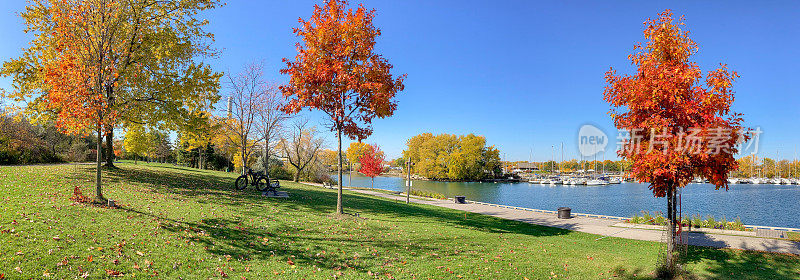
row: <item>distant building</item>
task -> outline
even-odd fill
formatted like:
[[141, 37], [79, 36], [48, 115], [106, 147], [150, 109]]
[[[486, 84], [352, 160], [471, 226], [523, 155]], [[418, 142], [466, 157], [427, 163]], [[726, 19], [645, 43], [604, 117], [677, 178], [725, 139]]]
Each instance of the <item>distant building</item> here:
[[526, 162], [522, 162], [517, 164], [516, 169], [522, 171], [522, 172], [529, 171], [538, 171], [539, 169], [538, 164], [534, 163]]

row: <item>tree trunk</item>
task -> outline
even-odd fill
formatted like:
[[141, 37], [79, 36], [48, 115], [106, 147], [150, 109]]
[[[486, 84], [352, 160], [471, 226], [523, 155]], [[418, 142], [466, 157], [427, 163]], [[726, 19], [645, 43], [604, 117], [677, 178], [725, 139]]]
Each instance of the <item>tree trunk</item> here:
[[667, 214], [668, 222], [667, 220], [668, 232], [669, 232], [667, 242], [666, 266], [671, 272], [675, 266], [674, 253], [676, 246], [675, 214], [675, 190], [673, 190], [674, 186], [671, 185], [667, 191], [667, 201], [668, 205]]
[[342, 134], [341, 127], [337, 127], [338, 151], [338, 184], [337, 199], [336, 214], [343, 214], [342, 187], [343, 183], [342, 148], [342, 138], [341, 140]]
[[108, 167], [113, 168], [115, 167], [114, 162], [115, 156], [113, 152], [114, 151], [113, 146], [113, 129], [109, 129], [105, 137], [106, 145], [107, 150], [105, 154], [106, 161], [105, 166]]
[[[115, 156], [113, 152], [114, 151], [113, 146], [113, 126], [109, 126], [111, 127], [106, 127], [107, 132], [106, 137], [106, 145], [107, 151], [105, 156], [106, 158], [106, 166], [114, 169], [114, 160]], [[111, 108], [114, 104], [115, 100], [114, 95], [114, 87], [106, 87], [106, 98], [108, 103], [108, 107]]]
[[265, 137], [265, 146], [264, 150], [263, 163], [262, 165], [264, 168], [265, 175], [269, 181], [270, 178], [269, 171], [269, 137]]
[[102, 161], [102, 130], [98, 128], [97, 144], [96, 149], [97, 147], [96, 160], [96, 197], [95, 201], [103, 204], [106, 200], [103, 195], [102, 192], [101, 170], [102, 166], [101, 167]]
[[247, 163], [245, 157], [245, 143], [243, 143], [242, 153], [241, 157], [242, 163], [242, 174], [247, 174], [246, 171], [247, 167]]

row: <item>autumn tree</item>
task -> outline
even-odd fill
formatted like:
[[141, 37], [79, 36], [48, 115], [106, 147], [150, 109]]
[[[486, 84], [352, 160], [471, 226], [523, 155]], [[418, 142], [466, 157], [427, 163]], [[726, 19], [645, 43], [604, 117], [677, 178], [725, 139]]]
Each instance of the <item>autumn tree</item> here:
[[[194, 61], [194, 57], [215, 55], [208, 46], [213, 36], [202, 29], [209, 21], [197, 18], [198, 12], [219, 6], [218, 0], [175, 0], [171, 1], [147, 0], [114, 1], [109, 0], [33, 0], [20, 15], [26, 24], [26, 30], [35, 36], [29, 46], [20, 57], [3, 63], [0, 75], [13, 77], [14, 90], [6, 95], [15, 101], [26, 104], [31, 114], [56, 116], [59, 127], [67, 132], [85, 134], [90, 130], [104, 136], [109, 150], [113, 150], [113, 131], [121, 124], [162, 122], [166, 125], [178, 125], [187, 111], [208, 106], [215, 101], [220, 75], [212, 71], [208, 65]], [[106, 153], [106, 164], [113, 166], [113, 153]], [[99, 178], [97, 184], [97, 199], [103, 201]]]
[[284, 122], [291, 117], [282, 110], [285, 100], [277, 88], [271, 85], [267, 85], [265, 90], [257, 101], [256, 108], [257, 114], [256, 128], [263, 140], [262, 157], [262, 164], [266, 170], [265, 173], [269, 177], [269, 163], [270, 153], [279, 141]]
[[632, 162], [630, 173], [638, 182], [647, 182], [656, 197], [667, 197], [668, 229], [669, 235], [666, 267], [673, 272], [677, 216], [676, 211], [676, 193], [697, 176], [707, 178], [717, 189], [728, 188], [727, 176], [738, 167], [733, 155], [738, 152], [736, 145], [747, 138], [740, 114], [731, 111], [734, 96], [731, 87], [738, 75], [723, 64], [718, 69], [708, 72], [704, 79], [698, 65], [689, 58], [699, 50], [697, 44], [689, 38], [689, 32], [685, 30], [682, 18], [676, 22], [671, 11], [667, 9], [655, 19], [650, 19], [645, 22], [644, 36], [647, 43], [634, 45], [634, 53], [628, 56], [636, 70], [633, 75], [618, 75], [612, 67], [606, 74], [607, 85], [604, 92], [604, 98], [612, 107], [610, 113], [617, 128], [629, 132], [629, 139], [618, 153], [623, 158]]
[[756, 176], [756, 172], [757, 166], [756, 159], [755, 155], [749, 155], [740, 158], [737, 160], [739, 167], [739, 172], [741, 177], [752, 177]]
[[151, 145], [149, 137], [145, 127], [141, 125], [132, 125], [126, 129], [126, 133], [123, 142], [124, 147], [126, 152], [134, 155], [135, 164], [137, 162], [138, 158], [146, 156], [148, 150]]
[[117, 116], [111, 109], [106, 95], [102, 77], [109, 74], [102, 64], [98, 65], [93, 58], [98, 55], [93, 52], [107, 52], [113, 50], [103, 49], [103, 43], [98, 42], [99, 46], [88, 46], [80, 44], [78, 34], [81, 27], [89, 24], [87, 17], [75, 17], [75, 13], [84, 13], [91, 8], [84, 2], [64, 3], [53, 3], [47, 10], [51, 15], [52, 25], [50, 30], [53, 34], [51, 39], [54, 49], [50, 51], [51, 57], [43, 66], [42, 86], [47, 89], [47, 94], [41, 97], [45, 108], [57, 114], [57, 126], [67, 133], [87, 135], [91, 130], [97, 132], [96, 159], [96, 193], [95, 202], [102, 203], [106, 201], [102, 191], [101, 174], [102, 150], [102, 136], [107, 133], [116, 121]]
[[280, 143], [280, 147], [289, 164], [295, 169], [294, 178], [295, 183], [299, 181], [301, 173], [313, 162], [318, 158], [318, 153], [324, 144], [324, 140], [318, 136], [316, 128], [308, 126], [308, 120], [304, 119], [300, 119], [295, 121]]
[[205, 169], [207, 165], [208, 151], [212, 145], [214, 138], [223, 133], [221, 130], [223, 120], [214, 116], [208, 112], [203, 111], [193, 112], [187, 124], [181, 127], [178, 131], [178, 146], [185, 151], [197, 150], [198, 154], [198, 160], [197, 167], [201, 169]]
[[299, 19], [300, 26], [292, 30], [303, 42], [296, 45], [298, 53], [293, 61], [284, 58], [287, 67], [281, 70], [282, 74], [290, 75], [290, 82], [280, 88], [290, 100], [284, 108], [288, 113], [298, 113], [304, 108], [317, 109], [325, 113], [329, 118], [331, 131], [336, 131], [338, 143], [338, 180], [339, 184], [336, 213], [343, 214], [342, 195], [342, 136], [360, 140], [372, 134], [371, 122], [375, 117], [382, 118], [391, 116], [397, 106], [393, 96], [403, 89], [404, 74], [395, 79], [390, 72], [392, 65], [383, 57], [374, 51], [376, 40], [382, 31], [373, 25], [375, 10], [368, 10], [361, 4], [354, 10], [347, 7], [347, 2], [342, 0], [327, 0], [324, 7], [315, 5], [314, 12], [309, 20]]
[[371, 178], [371, 184], [374, 189], [374, 178], [382, 174], [384, 169], [383, 162], [385, 158], [384, 153], [380, 149], [380, 148], [377, 144], [367, 145], [366, 150], [360, 158], [360, 165], [359, 172], [366, 176]]
[[761, 161], [760, 168], [761, 166], [761, 176], [768, 178], [772, 178], [776, 177], [777, 173], [776, 170], [776, 161], [773, 159], [764, 157]]
[[256, 128], [259, 122], [259, 115], [260, 103], [267, 91], [267, 84], [264, 78], [263, 65], [259, 63], [249, 63], [241, 73], [234, 75], [228, 74], [228, 85], [229, 89], [228, 100], [228, 117], [223, 123], [227, 130], [224, 134], [227, 137], [230, 144], [237, 149], [237, 156], [240, 157], [233, 162], [239, 161], [242, 165], [242, 172], [245, 173], [249, 165], [251, 157], [258, 142], [262, 140]]
[[365, 143], [359, 142], [351, 142], [345, 152], [347, 161], [353, 165], [359, 164], [362, 156], [370, 149], [370, 145]]
[[499, 155], [499, 151], [493, 146], [487, 146], [485, 137], [472, 134], [464, 135], [458, 135], [444, 134], [434, 135], [430, 133], [423, 133], [413, 137], [407, 141], [407, 148], [403, 152], [403, 158], [411, 160], [415, 173], [430, 179], [439, 180], [474, 181], [499, 176], [502, 172], [502, 165]]
[[338, 163], [338, 152], [334, 150], [324, 149], [320, 151], [320, 159], [323, 165], [327, 166], [329, 168], [337, 165]]

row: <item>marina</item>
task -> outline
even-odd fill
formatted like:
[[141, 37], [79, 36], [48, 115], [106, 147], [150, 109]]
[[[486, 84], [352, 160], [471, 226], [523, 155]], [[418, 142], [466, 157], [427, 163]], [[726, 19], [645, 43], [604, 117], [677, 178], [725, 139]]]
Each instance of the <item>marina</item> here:
[[[630, 217], [645, 211], [666, 211], [665, 198], [655, 198], [646, 184], [632, 182], [608, 183], [586, 181], [587, 185], [579, 185], [580, 180], [570, 181], [564, 184], [563, 178], [545, 178], [541, 181], [517, 182], [450, 182], [414, 180], [412, 187], [416, 190], [440, 193], [448, 197], [463, 195], [470, 200], [488, 203], [546, 210], [555, 210], [559, 207], [570, 207], [575, 212], [599, 215]], [[713, 185], [698, 180], [682, 189], [682, 212], [684, 216], [700, 215], [704, 218], [711, 214], [717, 219], [724, 218], [731, 221], [739, 217], [745, 224], [763, 226], [800, 228], [800, 216], [792, 214], [800, 210], [800, 186], [793, 184], [739, 183], [731, 184], [728, 190], [715, 190]], [[393, 191], [405, 191], [405, 179], [397, 177], [375, 177], [375, 188]], [[344, 180], [356, 187], [370, 187], [370, 179], [354, 173], [351, 181], [345, 173]]]

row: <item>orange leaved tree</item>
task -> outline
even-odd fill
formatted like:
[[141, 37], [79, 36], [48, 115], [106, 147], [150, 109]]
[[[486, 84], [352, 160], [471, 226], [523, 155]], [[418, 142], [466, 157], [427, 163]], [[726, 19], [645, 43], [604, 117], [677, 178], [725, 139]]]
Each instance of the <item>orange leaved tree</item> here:
[[[208, 21], [198, 19], [197, 13], [220, 5], [219, 0], [173, 0], [169, 1], [147, 0], [31, 0], [20, 16], [33, 38], [20, 57], [4, 62], [0, 70], [0, 76], [13, 76], [14, 90], [3, 95], [18, 103], [26, 105], [37, 116], [56, 117], [58, 127], [67, 132], [86, 134], [90, 131], [96, 131], [100, 137], [106, 136], [106, 164], [111, 167], [114, 160], [114, 127], [148, 124], [172, 128], [183, 126], [192, 112], [208, 109], [217, 100], [220, 74], [213, 72], [209, 65], [194, 61], [199, 55], [215, 55], [209, 45], [214, 35], [202, 30]], [[104, 201], [99, 178], [97, 184], [97, 200]], [[98, 155], [102, 155], [102, 146], [98, 145]]]
[[371, 185], [374, 189], [374, 178], [379, 175], [383, 173], [383, 162], [385, 158], [384, 153], [380, 149], [380, 148], [377, 144], [367, 145], [367, 147], [360, 159], [360, 167], [359, 172], [372, 179]]
[[338, 0], [327, 0], [324, 7], [316, 5], [312, 17], [308, 20], [299, 19], [301, 27], [292, 29], [294, 33], [302, 39], [303, 44], [297, 43], [298, 53], [294, 60], [283, 59], [287, 66], [281, 73], [290, 75], [289, 84], [279, 87], [289, 100], [284, 109], [288, 113], [298, 113], [304, 108], [317, 109], [327, 114], [331, 123], [330, 129], [337, 132], [338, 146], [338, 178], [339, 186], [336, 213], [343, 214], [342, 195], [342, 134], [352, 139], [363, 139], [372, 134], [371, 122], [374, 117], [383, 118], [392, 115], [397, 106], [394, 100], [396, 93], [403, 90], [404, 75], [394, 79], [390, 71], [393, 66], [382, 56], [374, 52], [375, 40], [382, 32], [373, 25], [374, 10], [368, 10], [361, 4], [356, 10], [348, 9], [346, 1]]
[[[113, 122], [106, 123], [105, 140], [107, 149], [113, 150], [114, 128], [145, 124], [174, 129], [185, 125], [193, 112], [207, 110], [217, 101], [220, 75], [213, 71], [210, 66], [194, 59], [201, 56], [215, 56], [216, 52], [209, 47], [214, 35], [203, 30], [209, 21], [198, 18], [200, 12], [221, 5], [220, 0], [124, 0], [31, 0], [20, 16], [24, 22], [26, 31], [34, 36], [20, 57], [4, 62], [0, 70], [0, 76], [13, 76], [14, 90], [5, 95], [18, 104], [27, 104], [28, 110], [38, 116], [49, 117], [58, 114], [51, 108], [44, 110], [52, 83], [44, 80], [55, 71], [62, 71], [65, 78], [69, 71], [90, 71], [77, 79], [91, 78], [91, 94], [104, 94], [102, 102], [115, 116]], [[55, 67], [57, 60], [72, 61], [77, 66]], [[113, 167], [114, 153], [106, 153], [106, 166]]]
[[703, 76], [697, 64], [689, 60], [698, 49], [697, 44], [689, 38], [689, 32], [682, 29], [683, 19], [674, 22], [671, 11], [665, 10], [658, 18], [646, 20], [644, 34], [647, 43], [634, 45], [634, 53], [628, 56], [637, 70], [631, 75], [619, 75], [611, 68], [606, 74], [607, 85], [603, 97], [612, 107], [610, 113], [618, 129], [628, 131], [629, 137], [618, 154], [625, 159], [632, 161], [631, 175], [640, 182], [648, 182], [655, 197], [667, 197], [667, 206], [669, 235], [666, 265], [671, 269], [674, 265], [674, 249], [676, 233], [676, 192], [697, 176], [707, 178], [717, 189], [728, 188], [727, 178], [729, 173], [738, 168], [734, 155], [739, 152], [737, 145], [747, 140], [746, 129], [741, 126], [741, 115], [730, 111], [734, 98], [731, 86], [738, 75], [723, 65]]
[[110, 108], [109, 103], [104, 91], [103, 76], [108, 74], [114, 70], [101, 67], [102, 64], [91, 63], [90, 57], [112, 50], [106, 49], [101, 45], [99, 49], [95, 49], [86, 44], [82, 44], [83, 38], [78, 37], [76, 30], [86, 25], [86, 17], [77, 15], [84, 13], [91, 9], [88, 3], [79, 1], [74, 3], [59, 5], [54, 4], [50, 10], [54, 28], [52, 33], [55, 47], [54, 58], [44, 65], [44, 80], [48, 93], [44, 96], [46, 108], [57, 113], [57, 126], [67, 132], [78, 134], [86, 134], [91, 131], [96, 131], [97, 137], [96, 158], [97, 162], [96, 177], [96, 201], [102, 203], [105, 199], [102, 193], [101, 178], [102, 146], [102, 136], [110, 131], [117, 116]]

